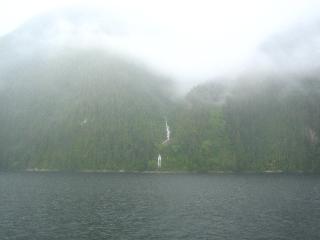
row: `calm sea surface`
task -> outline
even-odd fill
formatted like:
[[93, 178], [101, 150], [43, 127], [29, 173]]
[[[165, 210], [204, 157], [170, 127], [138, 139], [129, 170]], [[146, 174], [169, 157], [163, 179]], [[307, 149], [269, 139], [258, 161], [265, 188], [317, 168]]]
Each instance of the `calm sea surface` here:
[[97, 173], [0, 173], [0, 239], [31, 240], [42, 239], [76, 240], [85, 239], [180, 239], [300, 239], [320, 239], [320, 176], [297, 174], [293, 175], [275, 174], [161, 174]]

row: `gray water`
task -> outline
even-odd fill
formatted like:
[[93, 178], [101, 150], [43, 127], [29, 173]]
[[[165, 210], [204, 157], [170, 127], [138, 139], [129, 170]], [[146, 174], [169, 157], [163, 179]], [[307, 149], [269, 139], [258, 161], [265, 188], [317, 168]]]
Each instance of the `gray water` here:
[[151, 239], [303, 239], [320, 239], [320, 176], [297, 174], [293, 175], [275, 174], [223, 174], [219, 175], [193, 174], [160, 174], [98, 173], [0, 173], [0, 240], [13, 239], [17, 240], [40, 239]]

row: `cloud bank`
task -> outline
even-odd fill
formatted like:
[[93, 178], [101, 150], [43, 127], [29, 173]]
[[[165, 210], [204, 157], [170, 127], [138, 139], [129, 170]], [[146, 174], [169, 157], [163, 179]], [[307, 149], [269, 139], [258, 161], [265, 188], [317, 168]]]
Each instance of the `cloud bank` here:
[[[237, 1], [161, 1], [108, 1], [103, 3], [99, 1], [76, 1], [64, 2], [58, 1], [54, 4], [44, 1], [32, 0], [27, 6], [12, 7], [16, 14], [31, 17], [28, 22], [21, 18], [16, 30], [2, 37], [0, 49], [3, 53], [10, 49], [15, 52], [16, 57], [41, 49], [51, 55], [63, 47], [98, 48], [106, 48], [120, 54], [132, 56], [148, 65], [155, 70], [170, 76], [187, 88], [197, 83], [222, 76], [231, 78], [248, 69], [281, 69], [285, 70], [314, 68], [319, 58], [320, 35], [317, 27], [319, 22], [316, 16], [319, 14], [320, 5], [319, 1], [255, 1], [251, 0]], [[15, 20], [5, 26], [0, 24], [0, 29], [7, 29], [20, 20]], [[14, 5], [14, 0], [7, 9]]]

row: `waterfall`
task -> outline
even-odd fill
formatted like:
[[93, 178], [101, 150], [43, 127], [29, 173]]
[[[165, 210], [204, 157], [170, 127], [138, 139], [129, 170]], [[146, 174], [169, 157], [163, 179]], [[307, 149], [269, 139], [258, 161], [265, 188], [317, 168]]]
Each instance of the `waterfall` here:
[[157, 164], [158, 168], [161, 168], [161, 155], [159, 153], [158, 157], [158, 161]]
[[[167, 119], [165, 119], [166, 135], [166, 139], [161, 143], [164, 144], [165, 144], [169, 142], [170, 140], [170, 128], [168, 124]], [[157, 164], [158, 168], [161, 168], [161, 162], [162, 158], [160, 154], [158, 155]]]
[[170, 141], [170, 130], [167, 120], [165, 120], [166, 130], [166, 137], [165, 141], [162, 142], [162, 144], [164, 144]]

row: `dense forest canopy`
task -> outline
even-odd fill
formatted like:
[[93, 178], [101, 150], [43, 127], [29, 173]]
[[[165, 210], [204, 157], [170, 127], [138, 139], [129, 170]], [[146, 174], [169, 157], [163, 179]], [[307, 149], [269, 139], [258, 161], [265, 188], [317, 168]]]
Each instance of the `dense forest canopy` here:
[[[163, 158], [162, 169], [167, 170], [226, 171], [264, 171], [268, 170], [299, 171], [320, 171], [319, 125], [320, 113], [320, 82], [316, 75], [307, 78], [295, 77], [288, 79], [271, 74], [267, 77], [251, 76], [240, 80], [235, 84], [224, 85], [218, 82], [210, 82], [196, 86], [182, 98], [172, 98], [172, 83], [167, 79], [159, 77], [141, 67], [103, 52], [93, 51], [71, 51], [60, 56], [35, 61], [30, 65], [24, 62], [20, 63], [18, 71], [3, 72], [2, 87], [0, 98], [1, 141], [0, 162], [1, 169], [30, 169], [107, 170], [153, 170], [157, 168], [156, 159], [160, 152]], [[170, 141], [162, 145], [165, 135], [165, 119], [167, 119], [172, 132]]]
[[106, 53], [95, 51], [72, 52], [59, 57], [36, 61], [29, 67], [26, 62], [20, 65], [21, 71], [11, 72], [4, 74], [3, 90], [0, 97], [1, 111], [0, 115], [2, 127], [0, 131], [1, 137], [1, 167], [20, 168], [84, 169], [144, 169], [148, 168], [149, 161], [154, 158], [157, 145], [162, 139], [165, 134], [162, 130], [163, 120], [170, 102], [169, 91], [170, 82], [154, 75], [132, 63], [110, 56]]

